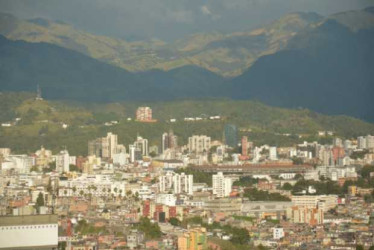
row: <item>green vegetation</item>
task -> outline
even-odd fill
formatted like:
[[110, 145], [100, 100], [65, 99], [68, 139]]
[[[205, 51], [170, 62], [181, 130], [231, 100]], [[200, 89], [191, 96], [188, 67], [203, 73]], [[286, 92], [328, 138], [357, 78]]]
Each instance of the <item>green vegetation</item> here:
[[253, 222], [255, 219], [255, 218], [247, 216], [245, 216], [233, 215], [233, 218], [237, 220], [241, 220]]
[[82, 170], [80, 169], [75, 165], [70, 164], [69, 168], [70, 172], [82, 172]]
[[40, 207], [45, 205], [44, 197], [42, 193], [40, 192], [39, 192], [36, 202], [35, 206], [34, 206], [37, 212], [40, 213]]
[[173, 217], [171, 219], [170, 217], [169, 223], [174, 226], [180, 226], [181, 224], [181, 223], [177, 218]]
[[325, 194], [339, 194], [343, 193], [339, 185], [335, 182], [330, 180], [324, 181], [303, 180], [299, 180], [293, 187], [292, 192], [293, 194], [297, 194], [303, 191], [303, 190], [307, 190], [309, 186], [313, 186], [316, 190], [316, 194], [320, 195]]
[[240, 179], [239, 180], [234, 182], [233, 185], [233, 186], [237, 186], [248, 187], [253, 186], [253, 185], [258, 183], [258, 179], [256, 178], [254, 178], [250, 176], [243, 176], [245, 177], [240, 177]]
[[368, 150], [365, 149], [361, 151], [354, 151], [350, 156], [350, 158], [355, 159], [363, 159], [364, 156], [366, 156], [364, 155], [368, 153]]
[[95, 227], [87, 222], [87, 221], [83, 219], [82, 221], [81, 219], [75, 227], [76, 232], [77, 232], [83, 235], [91, 234], [95, 234], [104, 233], [108, 231], [104, 228], [106, 227]]
[[[341, 195], [347, 194], [349, 186], [354, 185], [363, 188], [374, 188], [374, 177], [370, 177], [370, 173], [374, 171], [374, 166], [370, 165], [363, 167], [359, 173], [362, 176], [357, 178], [357, 181], [347, 180], [341, 188], [337, 183], [337, 182], [322, 178], [321, 181], [306, 180], [300, 179], [292, 188], [292, 193], [297, 194], [303, 191], [303, 190], [307, 190], [309, 186], [313, 186], [316, 190], [316, 195], [326, 194], [326, 195], [330, 194], [334, 194]], [[374, 191], [373, 193], [365, 196], [365, 200], [369, 203], [374, 202]]]
[[[6, 112], [0, 114], [0, 120], [6, 121], [13, 120], [17, 117], [22, 118], [18, 125], [10, 127], [0, 127], [0, 147], [9, 147], [16, 153], [33, 153], [42, 146], [56, 152], [61, 150], [66, 146], [70, 154], [77, 155], [86, 155], [88, 141], [111, 132], [118, 134], [118, 142], [127, 145], [134, 142], [137, 133], [149, 140], [150, 145], [160, 145], [160, 136], [163, 132], [173, 129], [178, 138], [178, 143], [182, 145], [187, 143], [188, 137], [194, 134], [203, 134], [211, 136], [213, 140], [222, 140], [222, 133], [225, 123], [235, 123], [240, 129], [239, 136], [246, 135], [256, 145], [266, 144], [280, 146], [291, 146], [306, 140], [324, 140], [324, 138], [314, 136], [320, 130], [335, 130], [335, 123], [339, 123], [339, 128], [335, 131], [341, 138], [350, 138], [360, 135], [374, 133], [374, 125], [356, 119], [350, 118], [340, 121], [339, 117], [322, 115], [306, 110], [292, 110], [272, 107], [253, 101], [236, 101], [220, 99], [197, 100], [147, 103], [131, 102], [108, 104], [92, 104], [72, 103], [52, 101], [36, 101], [30, 98], [30, 94], [22, 93], [18, 94], [10, 93], [1, 93], [0, 98], [0, 112], [4, 107], [8, 107]], [[126, 121], [128, 117], [134, 117], [136, 108], [141, 105], [149, 105], [153, 110], [154, 117], [160, 121], [156, 123], [141, 123], [133, 121]], [[218, 121], [206, 120], [195, 122], [184, 122], [183, 117], [205, 117], [219, 114], [223, 119]], [[196, 173], [196, 179], [209, 184], [212, 181]], [[112, 120], [118, 120], [119, 124], [105, 127], [104, 123]], [[178, 121], [174, 123], [167, 122], [170, 118], [174, 118]], [[67, 129], [62, 128], [62, 122], [68, 125]], [[303, 138], [299, 138], [296, 134], [302, 134]], [[350, 129], [355, 126], [354, 132]], [[292, 135], [281, 135], [287, 133]]]
[[288, 191], [293, 189], [293, 186], [289, 183], [288, 182], [286, 183], [282, 186], [283, 191], [284, 190], [288, 190]]
[[48, 173], [56, 170], [56, 162], [51, 162], [48, 167], [43, 168], [43, 171], [44, 173]]
[[158, 224], [159, 223], [151, 223], [151, 222], [148, 218], [144, 217], [141, 217], [139, 223], [137, 226], [137, 229], [143, 232], [144, 232], [146, 238], [149, 239], [153, 239], [160, 238], [162, 234], [162, 233]]
[[279, 193], [270, 193], [266, 191], [259, 190], [255, 188], [248, 188], [250, 189], [246, 189], [243, 196], [249, 198], [249, 200], [254, 201], [290, 201], [290, 199], [288, 197], [284, 196]]

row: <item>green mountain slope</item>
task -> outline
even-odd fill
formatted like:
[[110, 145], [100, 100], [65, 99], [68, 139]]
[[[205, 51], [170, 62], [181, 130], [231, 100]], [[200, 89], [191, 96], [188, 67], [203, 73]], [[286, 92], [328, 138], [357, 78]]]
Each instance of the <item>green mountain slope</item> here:
[[271, 105], [286, 107], [306, 107], [315, 111], [330, 114], [345, 114], [372, 121], [374, 120], [374, 110], [371, 104], [374, 93], [374, 52], [372, 44], [374, 43], [374, 22], [363, 22], [364, 19], [368, 20], [374, 17], [374, 13], [366, 9], [362, 11], [343, 13], [334, 16], [337, 18], [329, 18], [315, 25], [306, 28], [299, 32], [289, 41], [285, 50], [261, 58], [247, 71], [233, 80], [233, 98], [246, 99], [254, 98]]
[[[221, 140], [224, 125], [228, 123], [236, 124], [240, 130], [240, 135], [246, 135], [258, 145], [265, 143], [272, 145], [293, 145], [304, 140], [319, 140], [324, 143], [330, 142], [332, 138], [319, 138], [315, 136], [317, 131], [324, 130], [333, 131], [338, 137], [347, 138], [374, 133], [374, 125], [360, 120], [345, 116], [328, 116], [305, 110], [293, 110], [268, 106], [258, 102], [250, 101], [236, 101], [220, 99], [212, 100], [190, 100], [167, 102], [133, 102], [102, 104], [91, 104], [75, 103], [64, 101], [35, 101], [30, 94], [2, 93], [0, 97], [0, 107], [11, 100], [18, 100], [8, 109], [13, 113], [12, 118], [0, 112], [0, 121], [8, 121], [18, 117], [22, 120], [12, 127], [0, 127], [0, 147], [10, 147], [17, 152], [33, 152], [42, 145], [57, 151], [67, 147], [70, 153], [84, 156], [87, 152], [87, 142], [110, 131], [119, 135], [119, 142], [127, 145], [134, 142], [137, 133], [150, 140], [150, 145], [160, 145], [160, 135], [171, 128], [178, 135], [180, 144], [186, 143], [188, 137], [194, 134], [205, 134], [211, 136], [213, 140]], [[127, 118], [134, 118], [135, 110], [140, 105], [149, 105], [153, 110], [154, 118], [158, 119], [158, 123], [142, 123], [127, 120]], [[208, 117], [213, 115], [221, 115], [221, 120], [184, 121], [183, 117]], [[103, 124], [116, 119], [120, 123], [112, 126], [107, 126]], [[170, 117], [178, 120], [173, 123], [169, 122]], [[68, 128], [62, 128], [63, 123], [68, 124]]]

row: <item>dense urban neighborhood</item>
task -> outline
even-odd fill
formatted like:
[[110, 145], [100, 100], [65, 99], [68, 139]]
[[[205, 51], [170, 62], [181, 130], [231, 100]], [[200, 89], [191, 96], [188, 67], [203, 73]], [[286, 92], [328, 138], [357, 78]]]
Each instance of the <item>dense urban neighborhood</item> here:
[[[269, 249], [285, 247], [289, 249], [374, 249], [374, 136], [366, 135], [351, 139], [342, 139], [334, 135], [334, 131], [319, 131], [317, 136], [329, 136], [334, 139], [327, 144], [310, 141], [288, 147], [279, 147], [271, 145], [255, 145], [247, 135], [239, 138], [237, 125], [225, 124], [221, 140], [214, 140], [206, 135], [190, 135], [187, 145], [181, 145], [178, 141], [178, 135], [171, 130], [159, 135], [159, 144], [150, 146], [147, 139], [138, 133], [131, 145], [122, 145], [116, 134], [109, 132], [104, 136], [84, 142], [87, 146], [87, 155], [71, 155], [68, 148], [56, 153], [42, 146], [33, 154], [13, 154], [11, 148], [0, 148], [1, 177], [0, 182], [0, 248], [14, 247], [14, 242], [4, 239], [17, 239], [16, 247], [55, 247], [73, 249]], [[139, 123], [155, 123], [151, 107], [138, 107], [134, 120]], [[18, 238], [17, 235], [28, 235]]]

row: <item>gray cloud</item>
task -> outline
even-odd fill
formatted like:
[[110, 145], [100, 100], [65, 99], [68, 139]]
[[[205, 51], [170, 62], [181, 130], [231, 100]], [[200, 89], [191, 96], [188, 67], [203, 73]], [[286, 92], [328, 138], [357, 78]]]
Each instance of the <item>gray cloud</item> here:
[[130, 39], [158, 38], [165, 40], [176, 39], [191, 33], [217, 31], [226, 33], [230, 32], [248, 30], [276, 19], [285, 14], [297, 11], [313, 11], [323, 15], [354, 9], [360, 9], [373, 4], [371, 0], [62, 0], [0, 0], [0, 11], [8, 12], [22, 18], [30, 18], [41, 17], [64, 21], [82, 29], [99, 34], [107, 35]]

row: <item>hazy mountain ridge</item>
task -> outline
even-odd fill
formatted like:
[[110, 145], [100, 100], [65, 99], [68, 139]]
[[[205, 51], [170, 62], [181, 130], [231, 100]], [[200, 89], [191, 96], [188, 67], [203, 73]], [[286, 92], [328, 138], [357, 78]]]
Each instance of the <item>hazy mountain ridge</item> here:
[[253, 31], [228, 34], [212, 33], [194, 34], [169, 44], [159, 41], [150, 41], [128, 42], [124, 40], [90, 34], [59, 21], [52, 21], [40, 18], [28, 20], [21, 20], [8, 14], [0, 14], [0, 33], [13, 40], [24, 40], [30, 42], [45, 42], [54, 44], [83, 53], [89, 56], [131, 71], [143, 71], [155, 68], [166, 70], [188, 65], [196, 65], [225, 76], [231, 76], [238, 75], [262, 55], [270, 54], [282, 49], [290, 38], [297, 32], [311, 23], [323, 18], [314, 13], [291, 13], [271, 23]]
[[227, 92], [222, 91], [227, 85], [225, 79], [207, 70], [193, 66], [188, 66], [167, 71], [156, 70], [140, 73], [133, 73], [96, 60], [74, 51], [46, 43], [30, 43], [22, 41], [11, 41], [0, 35], [0, 56], [2, 60], [0, 67], [0, 91], [34, 91], [37, 83], [41, 87], [45, 96], [51, 99], [65, 99], [85, 101], [108, 102], [122, 100], [169, 100], [177, 98], [217, 96], [224, 96]]

